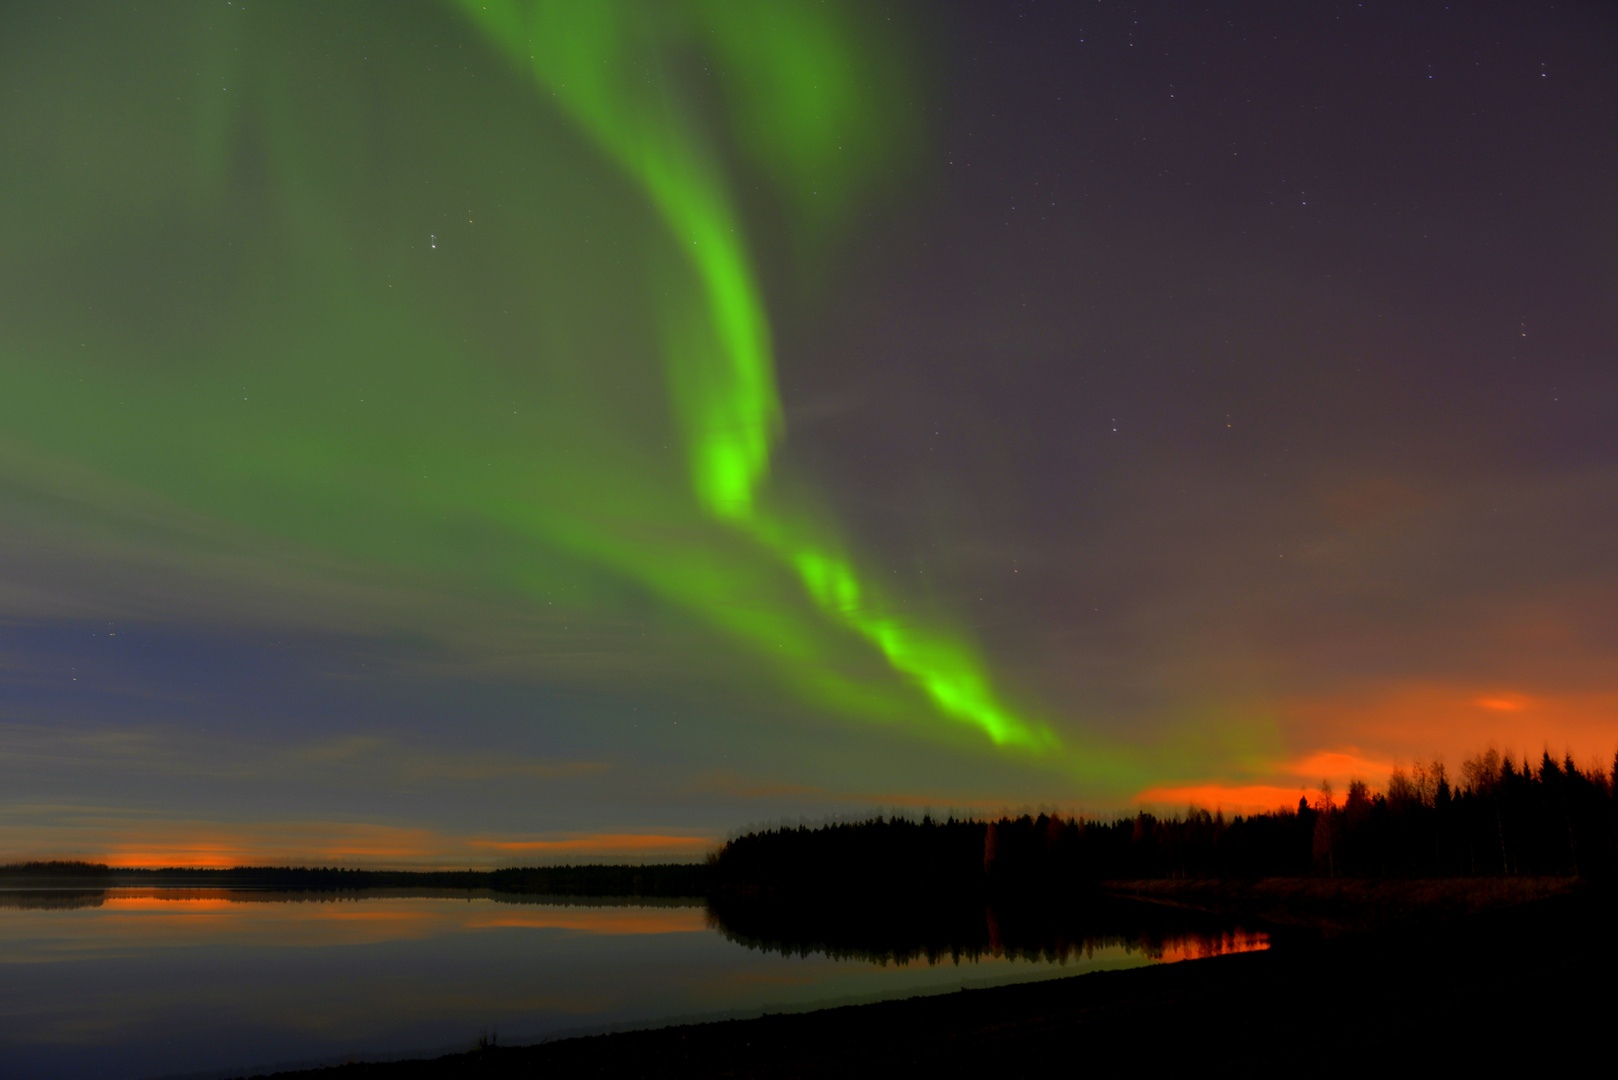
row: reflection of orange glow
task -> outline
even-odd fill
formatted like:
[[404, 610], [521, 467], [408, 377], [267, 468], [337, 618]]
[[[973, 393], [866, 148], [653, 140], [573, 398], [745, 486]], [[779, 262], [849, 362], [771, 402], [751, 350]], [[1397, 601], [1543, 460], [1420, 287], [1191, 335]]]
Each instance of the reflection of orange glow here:
[[1208, 958], [1227, 954], [1267, 950], [1270, 946], [1268, 935], [1262, 932], [1249, 932], [1239, 928], [1221, 935], [1197, 935], [1171, 939], [1165, 942], [1160, 961], [1166, 963]]
[[220, 889], [106, 889], [103, 901], [89, 912], [48, 910], [7, 912], [8, 935], [0, 936], [0, 965], [16, 958], [21, 943], [35, 943], [21, 950], [32, 957], [42, 948], [61, 956], [124, 955], [169, 947], [176, 943], [287, 948], [370, 945], [476, 932], [493, 933], [530, 930], [608, 936], [708, 932], [703, 907], [598, 907], [508, 904], [484, 897], [390, 896], [345, 897], [335, 894], [288, 894]]
[[[570, 930], [593, 934], [621, 934], [632, 935], [700, 931], [708, 929], [702, 907], [647, 908], [632, 906], [591, 907], [538, 905], [510, 910], [502, 904], [491, 909], [487, 901], [478, 904], [465, 919], [456, 920], [463, 929], [533, 928]], [[231, 911], [250, 916], [264, 913], [258, 902], [289, 902], [271, 893], [225, 889], [131, 888], [109, 890], [101, 908], [111, 912], [156, 912], [185, 915]], [[426, 914], [423, 902], [408, 898], [365, 898], [362, 902], [346, 898], [338, 900], [312, 900], [315, 918], [348, 922], [381, 923], [419, 923]], [[243, 905], [256, 905], [251, 911]]]
[[703, 850], [716, 845], [712, 838], [645, 834], [592, 834], [563, 840], [506, 841], [482, 840], [471, 840], [473, 846], [516, 852], [571, 853], [636, 853], [654, 851], [678, 851], [685, 852]]
[[227, 889], [131, 889], [110, 891], [102, 905], [103, 909], [129, 912], [144, 911], [171, 911], [182, 910], [187, 913], [226, 910], [232, 906], [232, 893]]

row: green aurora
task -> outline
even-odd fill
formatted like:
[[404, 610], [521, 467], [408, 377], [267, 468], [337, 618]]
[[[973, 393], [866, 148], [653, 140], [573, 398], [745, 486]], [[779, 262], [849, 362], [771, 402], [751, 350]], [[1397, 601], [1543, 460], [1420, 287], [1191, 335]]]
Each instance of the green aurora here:
[[1494, 16], [1395, 9], [1343, 19], [1081, 8], [863, 0], [56, 0], [0, 6], [0, 747], [0, 838], [15, 855], [194, 850], [218, 827], [246, 850], [472, 865], [519, 845], [608, 835], [716, 837], [739, 824], [887, 806], [1109, 812], [1127, 805], [1261, 807], [1443, 753], [1453, 765], [1482, 746], [1610, 756], [1614, 731], [1611, 364], [1611, 187], [1601, 155], [1614, 20], [1580, 8], [1520, 17], [1503, 53]]
[[902, 59], [881, 29], [829, 4], [460, 2], [467, 37], [429, 6], [271, 6], [250, 16], [178, 7], [159, 20], [107, 11], [73, 35], [35, 26], [31, 57], [8, 56], [9, 84], [32, 89], [4, 114], [6, 144], [37, 151], [4, 179], [6, 201], [40, 211], [4, 217], [3, 462], [10, 503], [79, 538], [137, 534], [144, 548], [194, 557], [246, 550], [330, 579], [586, 612], [602, 619], [632, 620], [642, 593], [715, 627], [814, 707], [893, 724], [970, 749], [965, 733], [1074, 777], [1121, 791], [1146, 779], [1136, 755], [1074, 734], [1059, 739], [1034, 705], [1011, 703], [964, 629], [873, 584], [806, 486], [771, 477], [771, 451], [784, 435], [766, 306], [733, 190], [736, 176], [766, 177], [804, 237], [830, 232], [864, 187], [890, 182], [917, 121], [893, 105]]
[[[824, 176], [832, 185], [858, 154], [845, 155], [836, 139], [847, 130], [853, 143], [880, 144], [879, 138], [857, 136], [867, 112], [867, 96], [849, 89], [858, 79], [858, 62], [816, 4], [768, 5], [705, 2], [680, 8], [613, 2], [583, 5], [543, 0], [486, 4], [465, 0], [461, 4], [512, 58], [533, 70], [538, 82], [647, 193], [700, 282], [699, 316], [672, 312], [664, 329], [664, 357], [689, 457], [694, 493], [712, 517], [740, 528], [796, 569], [817, 608], [876, 645], [895, 670], [914, 680], [942, 715], [981, 728], [994, 743], [1043, 750], [1057, 746], [1049, 729], [1019, 716], [997, 698], [980, 661], [966, 643], [902, 621], [859, 577], [849, 559], [761, 505], [760, 488], [768, 478], [770, 447], [779, 434], [781, 411], [774, 384], [768, 316], [752, 273], [738, 217], [730, 208], [713, 154], [703, 152], [695, 124], [681, 114], [674, 91], [641, 75], [661, 67], [657, 53], [688, 39], [712, 41], [744, 100], [752, 122], [737, 126], [751, 153], [800, 188]], [[729, 597], [694, 597], [708, 611]]]

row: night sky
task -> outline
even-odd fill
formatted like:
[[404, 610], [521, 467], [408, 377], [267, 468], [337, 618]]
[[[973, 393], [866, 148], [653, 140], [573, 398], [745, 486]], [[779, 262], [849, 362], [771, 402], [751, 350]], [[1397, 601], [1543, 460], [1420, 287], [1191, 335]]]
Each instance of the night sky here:
[[743, 826], [871, 812], [1264, 808], [1436, 757], [1452, 768], [1487, 746], [1611, 765], [1618, 729], [1618, 8], [1605, 4], [635, 2], [139, 3], [10, 4], [0, 14], [0, 857], [89, 857], [125, 864], [300, 862], [409, 866], [695, 857]]

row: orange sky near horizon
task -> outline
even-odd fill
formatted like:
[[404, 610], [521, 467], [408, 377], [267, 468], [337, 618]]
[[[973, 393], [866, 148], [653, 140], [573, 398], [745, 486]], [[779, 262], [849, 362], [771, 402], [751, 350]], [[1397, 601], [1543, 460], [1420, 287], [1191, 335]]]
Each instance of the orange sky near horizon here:
[[1580, 767], [1611, 771], [1618, 748], [1618, 692], [1557, 693], [1492, 686], [1471, 687], [1412, 681], [1372, 694], [1338, 698], [1304, 699], [1283, 704], [1280, 710], [1286, 730], [1309, 733], [1310, 739], [1334, 740], [1245, 778], [1216, 777], [1198, 782], [1155, 786], [1140, 792], [1135, 801], [1144, 807], [1171, 812], [1194, 806], [1234, 813], [1251, 813], [1295, 806], [1301, 794], [1313, 799], [1323, 782], [1330, 784], [1339, 798], [1353, 779], [1381, 790], [1393, 768], [1437, 760], [1444, 763], [1453, 781], [1463, 761], [1492, 748], [1536, 763], [1546, 750], [1560, 762], [1569, 753]]
[[[1580, 767], [1610, 769], [1618, 746], [1618, 692], [1557, 693], [1519, 687], [1408, 682], [1368, 695], [1295, 699], [1276, 706], [1281, 727], [1303, 746], [1296, 754], [1238, 775], [1196, 778], [1144, 788], [1118, 813], [1140, 808], [1171, 816], [1193, 806], [1235, 815], [1294, 807], [1302, 796], [1313, 800], [1324, 781], [1341, 797], [1351, 780], [1363, 780], [1380, 791], [1393, 767], [1441, 759], [1455, 778], [1463, 760], [1491, 747], [1536, 761], [1546, 748], [1559, 760], [1569, 751]], [[653, 827], [636, 831], [547, 834], [463, 835], [430, 829], [350, 822], [218, 822], [154, 818], [105, 810], [53, 823], [0, 823], [0, 860], [78, 858], [120, 868], [186, 867], [216, 869], [248, 865], [324, 865], [381, 869], [438, 869], [574, 862], [696, 862], [723, 841], [719, 835]], [[1069, 815], [1087, 812], [1066, 806], [1019, 807], [946, 793], [902, 792], [844, 797], [849, 806], [907, 813], [950, 807], [985, 816], [1052, 808]]]
[[549, 837], [498, 839], [442, 833], [430, 830], [334, 822], [275, 822], [228, 825], [191, 821], [105, 819], [76, 826], [27, 829], [0, 826], [0, 849], [6, 862], [36, 859], [78, 859], [124, 869], [165, 868], [225, 869], [240, 866], [332, 866], [377, 869], [489, 869], [514, 863], [592, 862], [695, 861], [720, 844], [717, 837], [663, 833], [594, 833]]

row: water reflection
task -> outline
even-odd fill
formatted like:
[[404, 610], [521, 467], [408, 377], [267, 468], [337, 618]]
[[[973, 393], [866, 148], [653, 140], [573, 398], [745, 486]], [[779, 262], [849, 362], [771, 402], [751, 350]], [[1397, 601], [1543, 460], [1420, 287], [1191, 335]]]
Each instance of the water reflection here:
[[[283, 892], [270, 890], [115, 888], [95, 891], [0, 893], [0, 908], [13, 908], [0, 941], [0, 963], [98, 956], [128, 956], [176, 946], [254, 946], [283, 948], [372, 945], [515, 928], [613, 936], [704, 932], [708, 927], [698, 900], [650, 905], [588, 898], [576, 903], [538, 903], [535, 898], [465, 891]], [[45, 913], [96, 908], [96, 918], [65, 926]]]
[[756, 950], [802, 956], [818, 953], [837, 958], [896, 965], [977, 962], [989, 958], [1065, 964], [1071, 957], [1094, 957], [1098, 950], [1125, 950], [1160, 963], [1266, 949], [1271, 943], [1267, 932], [1231, 925], [1230, 920], [1188, 910], [1099, 897], [1023, 903], [945, 903], [909, 898], [906, 903], [858, 898], [721, 897], [709, 903], [708, 922], [731, 940]]
[[502, 1042], [524, 1042], [570, 1034], [802, 1009], [1032, 980], [1264, 946], [1262, 936], [1167, 911], [1084, 908], [1083, 914], [1005, 910], [869, 912], [863, 929], [852, 912], [677, 901], [573, 900], [483, 892], [387, 891], [332, 893], [205, 889], [113, 888], [0, 893], [0, 1061], [6, 1078], [72, 1075], [124, 1078], [187, 1074], [238, 1075], [280, 1067], [444, 1053], [468, 1048], [482, 1031], [498, 1029]]
[[[73, 938], [80, 956], [93, 938], [152, 947], [173, 934], [187, 941], [292, 946], [369, 944], [496, 929], [545, 929], [614, 936], [719, 931], [726, 939], [759, 951], [889, 964], [978, 962], [987, 958], [1065, 963], [1069, 958], [1116, 946], [1162, 963], [1269, 948], [1269, 935], [1196, 912], [1104, 898], [1025, 906], [918, 904], [880, 906], [859, 902], [734, 899], [563, 898], [473, 890], [376, 890], [333, 892], [198, 888], [112, 888], [0, 892], [0, 909], [47, 912], [98, 908], [103, 914]], [[13, 932], [0, 939], [0, 960], [22, 958], [7, 947], [52, 940]], [[457, 904], [422, 904], [424, 900], [462, 901]]]

